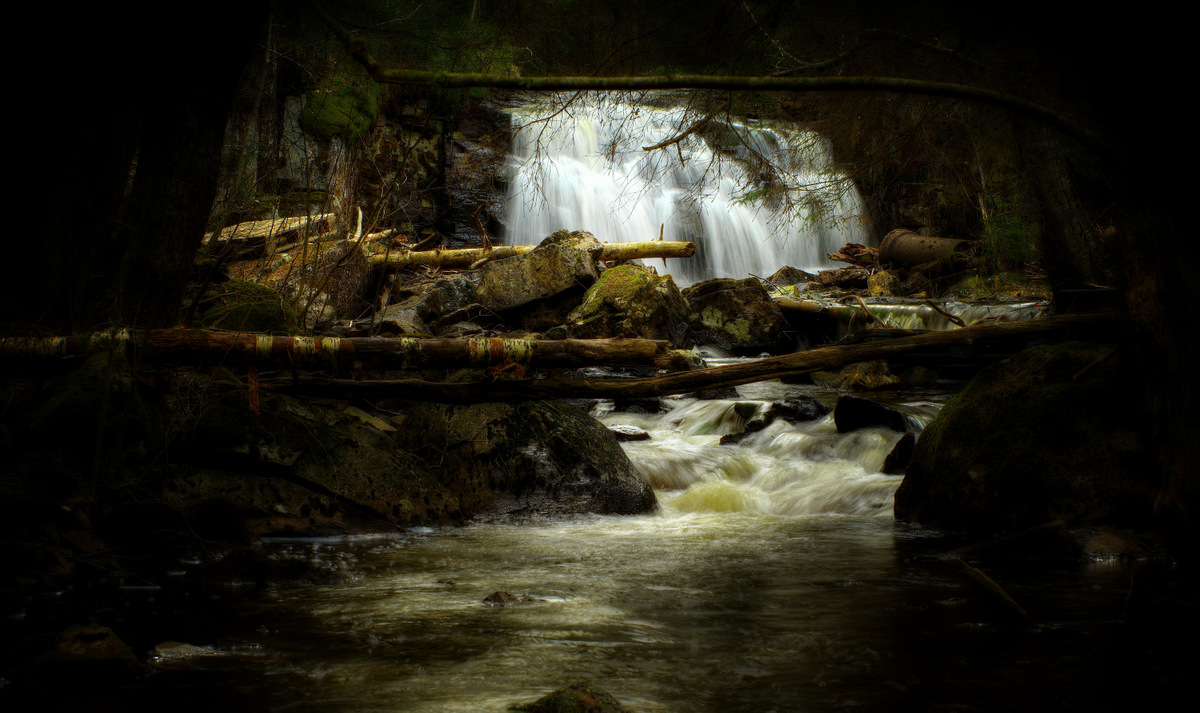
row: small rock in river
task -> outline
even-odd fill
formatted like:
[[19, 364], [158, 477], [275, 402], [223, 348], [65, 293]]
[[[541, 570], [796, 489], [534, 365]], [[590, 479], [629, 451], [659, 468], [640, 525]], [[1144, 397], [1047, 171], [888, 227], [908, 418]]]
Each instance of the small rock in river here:
[[617, 441], [639, 441], [650, 440], [651, 436], [646, 430], [630, 425], [619, 424], [608, 426], [609, 430], [613, 433]]
[[496, 591], [484, 598], [484, 603], [499, 606], [503, 606], [508, 604], [517, 602], [518, 598], [510, 593], [501, 591]]

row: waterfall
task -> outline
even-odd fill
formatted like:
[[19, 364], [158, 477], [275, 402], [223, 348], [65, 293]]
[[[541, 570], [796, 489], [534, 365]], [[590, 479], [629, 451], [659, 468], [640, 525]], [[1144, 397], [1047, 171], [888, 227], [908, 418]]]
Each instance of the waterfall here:
[[852, 181], [834, 168], [828, 142], [817, 133], [779, 124], [713, 117], [682, 139], [651, 151], [643, 150], [681, 135], [702, 119], [685, 105], [686, 96], [655, 95], [656, 104], [613, 98], [583, 97], [571, 102], [524, 103], [511, 110], [516, 135], [506, 169], [509, 184], [506, 211], [507, 243], [534, 244], [557, 229], [588, 230], [604, 243], [665, 239], [695, 241], [698, 255], [690, 260], [668, 260], [666, 269], [681, 285], [715, 277], [768, 276], [784, 265], [810, 270], [833, 266], [824, 256], [847, 242], [865, 243], [870, 233], [864, 204]]

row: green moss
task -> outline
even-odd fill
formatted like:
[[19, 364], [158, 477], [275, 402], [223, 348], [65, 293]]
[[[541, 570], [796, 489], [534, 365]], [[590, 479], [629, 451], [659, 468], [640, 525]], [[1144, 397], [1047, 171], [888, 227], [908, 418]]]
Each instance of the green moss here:
[[231, 280], [225, 283], [211, 287], [202, 301], [209, 306], [199, 321], [207, 328], [254, 332], [295, 334], [299, 332], [300, 318], [299, 310], [284, 300], [280, 294], [268, 287], [247, 280]]
[[334, 68], [316, 90], [308, 93], [300, 121], [302, 128], [316, 138], [328, 141], [336, 137], [343, 139], [349, 146], [370, 130], [379, 113], [380, 88], [378, 84], [365, 77], [362, 71], [344, 69]]

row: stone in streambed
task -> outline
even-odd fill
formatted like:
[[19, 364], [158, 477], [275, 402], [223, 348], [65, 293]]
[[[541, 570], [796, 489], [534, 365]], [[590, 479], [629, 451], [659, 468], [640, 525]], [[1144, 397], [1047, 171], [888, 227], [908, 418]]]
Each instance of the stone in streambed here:
[[587, 683], [576, 683], [553, 692], [532, 703], [510, 707], [509, 711], [521, 711], [525, 713], [626, 713], [627, 709], [610, 694]]

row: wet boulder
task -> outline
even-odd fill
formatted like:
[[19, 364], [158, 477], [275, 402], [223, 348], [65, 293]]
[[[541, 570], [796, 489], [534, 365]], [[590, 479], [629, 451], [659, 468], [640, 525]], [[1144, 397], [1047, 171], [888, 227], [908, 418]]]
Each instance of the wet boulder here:
[[566, 322], [572, 336], [580, 338], [623, 337], [637, 337], [668, 340], [677, 347], [686, 346], [688, 311], [687, 303], [671, 276], [659, 276], [643, 268], [633, 265], [619, 265], [604, 271], [597, 282], [589, 288], [580, 305], [568, 315]]
[[589, 233], [582, 231], [571, 232], [561, 230], [545, 238], [535, 249], [527, 253], [486, 263], [483, 267], [477, 292], [479, 301], [486, 309], [499, 313], [567, 293], [581, 292], [599, 278], [598, 259], [603, 249], [600, 243]]
[[793, 424], [805, 421], [811, 421], [822, 417], [830, 412], [830, 408], [814, 397], [801, 394], [772, 403], [764, 415], [764, 421], [768, 425], [778, 418]]
[[846, 389], [854, 391], [868, 391], [885, 388], [901, 383], [901, 379], [893, 374], [885, 360], [873, 360], [848, 365], [836, 374], [825, 372], [817, 372], [812, 375], [812, 382], [830, 388]]
[[598, 421], [572, 405], [549, 401], [514, 404], [489, 403], [461, 406], [422, 403], [408, 418], [423, 427], [404, 432], [399, 441], [408, 450], [426, 459], [437, 473], [440, 483], [457, 495], [464, 509], [472, 513], [523, 512], [552, 515], [590, 512], [605, 514], [633, 514], [651, 511], [657, 505], [653, 491], [622, 450], [613, 434]]
[[89, 677], [106, 678], [116, 675], [125, 676], [142, 673], [143, 666], [131, 649], [109, 627], [97, 626], [74, 626], [59, 633], [50, 648], [34, 659], [33, 664], [42, 669], [42, 675], [50, 675], [43, 669], [52, 669], [69, 680]]
[[163, 488], [165, 499], [181, 508], [194, 526], [214, 532], [232, 531], [243, 521], [253, 535], [280, 533], [313, 535], [379, 531], [401, 526], [461, 521], [463, 514], [456, 498], [432, 476], [424, 463], [397, 447], [391, 435], [353, 408], [339, 408], [333, 403], [276, 395], [262, 396], [258, 417], [247, 410], [244, 392], [233, 392], [213, 402], [199, 414], [193, 431], [176, 445], [172, 455], [178, 466]]
[[1029, 349], [1010, 359], [982, 370], [962, 392], [948, 402], [920, 436], [904, 482], [895, 495], [895, 515], [900, 519], [985, 535], [1020, 530], [1058, 519], [1070, 526], [1104, 524], [1137, 527], [1150, 521], [1156, 492], [1154, 457], [1139, 417], [1138, 396], [1123, 389], [1113, 360], [1099, 361], [1112, 347], [1076, 342]]
[[907, 417], [901, 412], [878, 403], [872, 400], [848, 395], [839, 396], [834, 412], [834, 420], [839, 433], [846, 433], [863, 428], [872, 427], [880, 427], [902, 432], [911, 431], [911, 425]]
[[528, 713], [624, 713], [628, 710], [610, 694], [587, 683], [576, 683], [548, 694], [532, 703], [512, 706], [510, 710]]
[[690, 309], [689, 322], [694, 340], [698, 343], [715, 345], [732, 352], [742, 354], [781, 349], [787, 346], [788, 340], [784, 334], [787, 323], [781, 311], [758, 280], [753, 278], [741, 280], [718, 278], [696, 284], [684, 291]]

